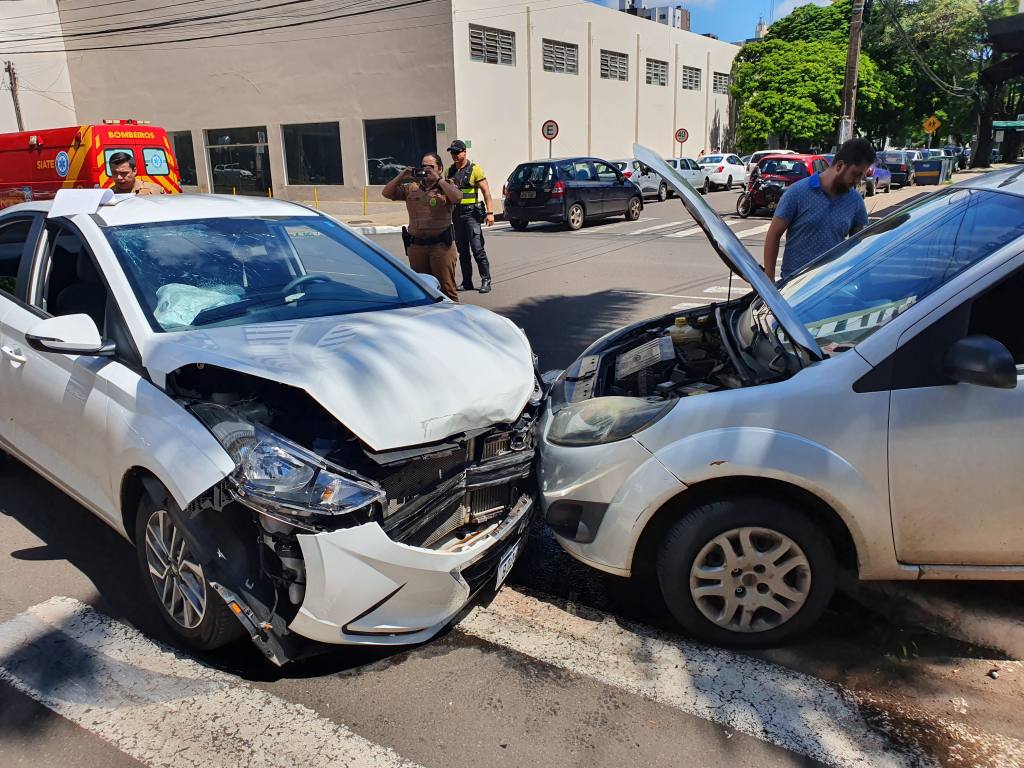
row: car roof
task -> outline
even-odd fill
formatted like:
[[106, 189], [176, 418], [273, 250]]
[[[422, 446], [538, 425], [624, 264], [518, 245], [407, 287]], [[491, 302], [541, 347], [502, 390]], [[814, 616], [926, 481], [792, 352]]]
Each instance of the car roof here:
[[759, 163], [768, 160], [775, 159], [798, 160], [811, 160], [820, 158], [824, 159], [824, 155], [812, 154], [798, 154], [794, 153], [790, 154], [777, 154], [765, 155], [759, 159]]
[[1024, 166], [1013, 168], [1005, 169], [974, 175], [954, 185], [960, 187], [997, 191], [1008, 193], [1024, 197]]
[[[117, 197], [113, 203], [101, 205], [95, 213], [103, 224], [111, 226], [196, 219], [262, 216], [317, 216], [316, 212], [296, 203], [270, 198], [251, 196], [200, 194], [174, 194]], [[21, 204], [9, 208], [4, 212], [23, 211], [49, 211], [54, 201], [46, 200]]]

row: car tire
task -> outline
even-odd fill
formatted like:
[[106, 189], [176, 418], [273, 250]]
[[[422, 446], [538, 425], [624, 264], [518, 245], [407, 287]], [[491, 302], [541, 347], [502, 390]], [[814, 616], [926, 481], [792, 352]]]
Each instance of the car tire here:
[[[143, 583], [143, 589], [167, 626], [186, 645], [196, 651], [211, 651], [228, 644], [244, 636], [243, 628], [216, 591], [211, 588], [200, 566], [194, 559], [167, 509], [172, 506], [177, 511], [175, 503], [168, 493], [163, 499], [155, 500], [145, 493], [137, 508], [135, 534], [137, 561]], [[161, 558], [176, 547], [180, 541], [180, 548], [174, 556], [174, 562], [166, 561], [169, 567], [162, 578], [154, 572], [161, 562]], [[184, 599], [186, 591], [201, 603], [202, 611], [198, 621], [192, 603]], [[162, 593], [158, 584], [168, 585]], [[181, 613], [175, 608], [176, 604], [181, 606]]]
[[869, 182], [865, 184], [865, 197], [873, 197], [875, 194], [875, 187], [873, 182]]
[[529, 221], [520, 219], [515, 219], [509, 218], [508, 220], [511, 228], [517, 231], [522, 231], [526, 230], [529, 225]]
[[[664, 601], [675, 619], [694, 637], [711, 643], [736, 647], [762, 647], [776, 644], [813, 626], [825, 609], [834, 591], [836, 562], [830, 540], [798, 507], [770, 497], [747, 496], [706, 503], [690, 511], [671, 528], [657, 556], [656, 570]], [[724, 547], [729, 546], [733, 559], [731, 570]]]
[[725, 189], [727, 191], [731, 191], [733, 184], [732, 177], [733, 176], [729, 175], [726, 182]]
[[704, 183], [701, 190], [705, 195], [709, 194], [712, 190], [712, 186], [709, 177], [705, 177]]
[[625, 213], [625, 219], [628, 221], [637, 221], [640, 217], [643, 205], [640, 196], [634, 196], [628, 201]]
[[585, 213], [583, 207], [580, 203], [573, 203], [568, 209], [566, 215], [566, 227], [571, 231], [577, 231], [583, 226], [585, 219]]
[[666, 201], [669, 195], [668, 188], [666, 184], [663, 181], [659, 186], [657, 197], [658, 201], [662, 202]]

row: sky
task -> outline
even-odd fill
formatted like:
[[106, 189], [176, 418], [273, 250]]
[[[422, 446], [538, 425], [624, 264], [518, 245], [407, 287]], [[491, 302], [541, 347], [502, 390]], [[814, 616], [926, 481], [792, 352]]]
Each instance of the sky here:
[[[827, 5], [831, 0], [647, 0], [648, 7], [668, 5], [682, 5], [691, 11], [691, 30], [699, 34], [710, 33], [716, 34], [720, 39], [731, 42], [737, 42], [754, 36], [758, 19], [763, 17], [767, 23], [771, 21], [773, 11], [775, 21], [783, 17], [799, 6], [813, 2], [818, 5]], [[618, 9], [619, 0], [590, 0], [597, 4]]]

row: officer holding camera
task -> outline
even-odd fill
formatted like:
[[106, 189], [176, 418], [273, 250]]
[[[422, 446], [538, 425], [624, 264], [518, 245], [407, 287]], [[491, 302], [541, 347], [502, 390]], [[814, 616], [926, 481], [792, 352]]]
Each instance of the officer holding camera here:
[[494, 224], [493, 207], [488, 183], [482, 169], [468, 159], [466, 142], [456, 139], [448, 149], [453, 161], [446, 174], [448, 180], [454, 183], [461, 190], [461, 198], [454, 211], [453, 221], [462, 275], [460, 290], [473, 290], [472, 258], [476, 260], [481, 279], [480, 293], [491, 292], [491, 278], [481, 225], [484, 221], [488, 227]]
[[423, 157], [420, 168], [407, 168], [385, 185], [382, 194], [387, 200], [405, 200], [410, 224], [401, 231], [411, 268], [418, 273], [430, 274], [437, 278], [442, 293], [454, 301], [458, 301], [455, 267], [456, 259], [452, 221], [453, 211], [463, 196], [458, 187], [442, 177], [444, 167], [440, 155], [429, 153]]

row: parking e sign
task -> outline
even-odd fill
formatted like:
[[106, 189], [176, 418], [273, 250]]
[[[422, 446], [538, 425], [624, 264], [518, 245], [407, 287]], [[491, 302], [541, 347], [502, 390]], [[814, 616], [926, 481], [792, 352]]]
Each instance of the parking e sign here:
[[549, 158], [551, 157], [552, 151], [551, 149], [553, 140], [557, 137], [559, 130], [557, 122], [551, 119], [544, 121], [541, 130], [543, 138], [549, 141]]

